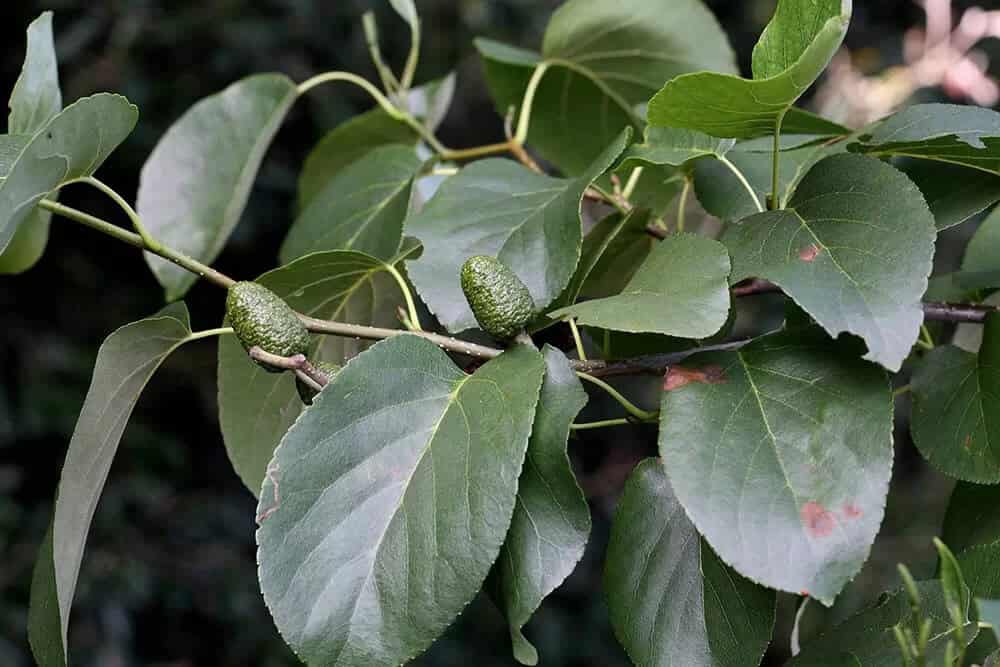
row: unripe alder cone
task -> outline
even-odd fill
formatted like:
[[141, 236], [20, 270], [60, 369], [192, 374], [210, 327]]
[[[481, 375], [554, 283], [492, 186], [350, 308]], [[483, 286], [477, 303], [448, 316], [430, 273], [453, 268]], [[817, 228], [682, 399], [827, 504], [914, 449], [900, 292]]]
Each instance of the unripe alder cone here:
[[[319, 392], [297, 377], [296, 380], [296, 388], [302, 402], [306, 405], [311, 405], [314, 399]], [[341, 366], [331, 362], [319, 362], [312, 365], [327, 377], [328, 381], [332, 381], [336, 375], [341, 370]]]
[[465, 261], [461, 269], [461, 285], [466, 298], [477, 321], [483, 330], [499, 340], [508, 340], [521, 332], [535, 315], [535, 305], [530, 292], [516, 274], [494, 257], [486, 256], [474, 256]]
[[[310, 344], [310, 334], [290, 306], [273, 292], [255, 282], [239, 282], [230, 287], [226, 302], [226, 309], [228, 320], [242, 346], [247, 350], [257, 346], [266, 352], [283, 357], [305, 354]], [[262, 364], [265, 369], [277, 372], [281, 371]]]

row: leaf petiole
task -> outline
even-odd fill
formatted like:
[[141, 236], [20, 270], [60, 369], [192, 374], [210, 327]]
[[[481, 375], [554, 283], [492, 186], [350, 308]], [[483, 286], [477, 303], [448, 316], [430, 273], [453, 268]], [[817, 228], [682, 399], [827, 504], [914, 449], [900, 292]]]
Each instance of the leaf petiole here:
[[654, 421], [657, 417], [659, 413], [643, 410], [630, 401], [613, 387], [599, 378], [578, 371], [577, 375], [579, 378], [597, 386], [603, 390], [616, 401], [633, 417], [641, 421]]

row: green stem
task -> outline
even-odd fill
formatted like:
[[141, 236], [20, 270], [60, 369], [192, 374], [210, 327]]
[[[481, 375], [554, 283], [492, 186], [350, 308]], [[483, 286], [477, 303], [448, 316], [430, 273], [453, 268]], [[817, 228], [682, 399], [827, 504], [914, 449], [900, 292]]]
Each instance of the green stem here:
[[372, 84], [364, 78], [351, 73], [335, 71], [317, 75], [298, 85], [298, 95], [303, 95], [319, 85], [332, 82], [347, 82], [358, 86], [367, 91], [381, 108], [394, 119], [404, 123], [416, 131], [437, 154], [445, 155], [448, 151], [426, 127], [418, 121], [410, 114], [398, 108]]
[[230, 327], [220, 327], [222, 328], [211, 329], [192, 333], [191, 336], [186, 340], [189, 342], [203, 339], [217, 336], [230, 335], [234, 334], [234, 330]]
[[161, 244], [153, 238], [145, 228], [139, 216], [132, 206], [112, 188], [95, 177], [83, 177], [77, 182], [88, 184], [102, 192], [114, 201], [126, 214], [148, 250], [152, 252], [156, 249], [161, 248]]
[[386, 269], [393, 277], [396, 281], [404, 297], [407, 306], [408, 316], [414, 331], [418, 332], [422, 331], [418, 314], [412, 294], [406, 281], [394, 265], [387, 263], [385, 265]]
[[717, 159], [734, 174], [749, 194], [754, 204], [759, 212], [764, 212], [765, 208], [759, 198], [756, 192], [746, 177], [740, 169], [725, 156], [722, 156]]
[[153, 248], [149, 247], [140, 235], [120, 228], [109, 222], [83, 212], [50, 200], [43, 199], [37, 204], [40, 208], [82, 224], [142, 250], [148, 251], [172, 262], [177, 265], [226, 289], [233, 285], [236, 281], [214, 269], [169, 247], [161, 246]]
[[936, 345], [932, 335], [929, 329], [925, 323], [921, 325], [921, 337], [926, 347], [926, 349], [930, 350], [934, 349]]
[[370, 55], [386, 91], [390, 93], [397, 91], [401, 85], [392, 71], [384, 61], [381, 54], [379, 43], [377, 25], [373, 11], [368, 11], [362, 17], [363, 30]]
[[601, 388], [620, 404], [628, 413], [637, 419], [643, 421], [651, 421], [655, 420], [657, 416], [657, 412], [651, 412], [640, 409], [609, 384], [600, 379], [577, 371], [577, 376], [581, 379], [591, 383]]
[[544, 75], [551, 65], [549, 61], [543, 61], [537, 65], [527, 86], [522, 103], [516, 132], [514, 136], [513, 141], [522, 146], [526, 143], [528, 137], [533, 104], [539, 86]]
[[685, 178], [684, 185], [679, 200], [677, 219], [677, 229], [678, 233], [684, 233], [686, 220], [686, 211], [688, 199], [692, 188], [692, 178]]
[[636, 167], [632, 171], [628, 180], [622, 191], [621, 195], [626, 201], [630, 200], [633, 195], [645, 168], [643, 167]]
[[781, 129], [785, 113], [781, 113], [776, 120], [773, 144], [772, 171], [772, 191], [770, 201], [770, 206], [771, 210], [777, 210], [781, 208], [780, 195], [780, 177]]
[[893, 391], [893, 397], [896, 398], [907, 394], [912, 391], [912, 386], [908, 384], [898, 388]]
[[588, 423], [577, 423], [571, 424], [570, 429], [573, 431], [590, 430], [608, 427], [621, 426], [632, 424], [628, 418], [620, 418], [618, 419], [612, 419]]
[[511, 142], [503, 142], [501, 143], [491, 144], [464, 149], [450, 149], [446, 148], [441, 154], [442, 159], [449, 161], [454, 161], [467, 160], [487, 156], [511, 152]]
[[567, 319], [577, 351], [579, 359], [582, 361], [588, 361], [587, 357], [579, 330], [577, 326], [575, 318], [572, 317]]
[[413, 83], [418, 63], [421, 44], [421, 24], [419, 18], [415, 18], [411, 25], [411, 46], [400, 82], [402, 90], [409, 90]]

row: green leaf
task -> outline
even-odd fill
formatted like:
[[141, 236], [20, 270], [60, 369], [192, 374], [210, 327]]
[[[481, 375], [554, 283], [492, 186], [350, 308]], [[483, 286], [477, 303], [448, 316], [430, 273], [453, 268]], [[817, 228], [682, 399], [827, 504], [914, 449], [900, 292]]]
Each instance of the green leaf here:
[[[1000, 629], [1000, 600], [977, 599], [977, 602], [982, 620], [989, 624], [995, 629]], [[1000, 657], [1000, 652], [994, 655]], [[998, 658], [994, 658], [995, 663]]]
[[[240, 80], [221, 92], [203, 99], [186, 112], [164, 135], [142, 169], [136, 207], [151, 235], [162, 243], [202, 262], [210, 263], [216, 259], [242, 215], [263, 157], [298, 93], [295, 83], [281, 74], [260, 74]], [[198, 277], [171, 263], [147, 252], [146, 260], [171, 301], [182, 297], [196, 281]]]
[[938, 232], [962, 223], [982, 212], [1000, 200], [1000, 176], [967, 168], [963, 166], [923, 160], [909, 160], [899, 167], [921, 190], [935, 219]]
[[408, 265], [409, 274], [424, 301], [446, 329], [457, 332], [476, 326], [476, 321], [463, 295], [458, 277], [461, 265], [471, 256], [488, 255], [496, 257], [514, 271], [530, 291], [537, 308], [543, 309], [560, 296], [574, 274], [581, 253], [582, 233], [580, 211], [583, 194], [590, 184], [610, 167], [625, 148], [631, 134], [626, 130], [614, 141], [583, 176], [568, 180], [537, 174], [509, 160], [489, 159], [473, 163], [445, 182], [421, 212], [406, 221], [406, 232], [422, 241], [426, 252], [420, 259]]
[[968, 244], [958, 279], [963, 286], [974, 289], [993, 288], [1000, 287], [1000, 208], [997, 208], [984, 220]]
[[27, 49], [21, 72], [12, 92], [9, 105], [8, 133], [15, 135], [33, 135], [47, 125], [52, 118], [62, 110], [62, 97], [59, 83], [57, 62], [54, 44], [51, 11], [45, 11], [30, 24], [27, 31]]
[[55, 116], [39, 131], [35, 134], [15, 159], [0, 186], [0, 251], [5, 250], [20, 225], [30, 218], [36, 204], [47, 195], [71, 180], [92, 175], [131, 132], [137, 120], [138, 110], [122, 96], [103, 93], [79, 100]]
[[[893, 633], [893, 626], [908, 623], [911, 615], [910, 600], [903, 589], [882, 596], [875, 604], [816, 637], [802, 647], [802, 652], [787, 663], [785, 667], [906, 667]], [[942, 665], [948, 641], [958, 641], [946, 607], [945, 598], [939, 581], [929, 581], [916, 584], [923, 603], [923, 612], [932, 622], [930, 639], [926, 656], [928, 665]], [[964, 627], [966, 644], [972, 643], [978, 633], [974, 610], [967, 608], [962, 611], [970, 621]]]
[[419, 139], [415, 131], [404, 123], [394, 119], [381, 109], [376, 109], [355, 117], [329, 132], [315, 147], [306, 159], [299, 178], [299, 193], [298, 200], [299, 210], [305, 210], [312, 201], [341, 170], [360, 159], [371, 151], [381, 146], [397, 144], [414, 147]]
[[995, 511], [1000, 504], [1000, 486], [975, 484], [966, 482], [959, 482], [955, 487], [949, 502], [942, 533], [942, 540], [958, 553], [962, 552], [971, 547], [1000, 540], [1000, 513]]
[[779, 123], [786, 133], [812, 133], [817, 130], [816, 117], [795, 113], [786, 116], [795, 102], [819, 77], [841, 45], [851, 17], [851, 0], [780, 0], [775, 16], [765, 30], [754, 52], [754, 80], [749, 80], [728, 74], [701, 72], [682, 75], [668, 82], [649, 102], [648, 117], [650, 125], [690, 129], [719, 137], [750, 138], [774, 134]]
[[725, 247], [714, 240], [690, 234], [677, 234], [670, 237], [658, 244], [620, 295], [597, 300], [583, 302], [551, 313], [552, 318], [575, 317], [579, 323], [617, 331], [637, 333], [658, 333], [670, 336], [696, 339], [707, 338], [720, 330], [727, 320], [730, 304], [728, 282], [730, 263]]
[[277, 450], [261, 494], [258, 560], [261, 590], [280, 632], [299, 657], [311, 666], [399, 665], [423, 651], [454, 619], [479, 590], [499, 552], [514, 510], [517, 487], [544, 372], [542, 356], [530, 346], [516, 346], [468, 376], [432, 343], [416, 336], [404, 335], [381, 342], [349, 363], [292, 427]]
[[589, 506], [576, 480], [567, 453], [567, 444], [571, 423], [587, 402], [587, 395], [562, 352], [547, 345], [544, 350], [545, 374], [523, 470], [519, 479], [517, 497], [512, 521], [498, 559], [494, 565], [487, 586], [493, 598], [508, 620], [515, 659], [524, 665], [538, 664], [537, 651], [522, 633], [522, 629], [545, 598], [567, 578], [582, 557], [591, 529]]
[[623, 0], [617, 3], [600, 0], [570, 0], [554, 13], [544, 36], [541, 55], [483, 39], [475, 42], [485, 65], [486, 77], [499, 113], [505, 117], [510, 107], [520, 108], [533, 68], [543, 60], [553, 64], [541, 81], [531, 113], [528, 144], [567, 174], [581, 174], [626, 125], [637, 129], [642, 125], [636, 110], [668, 79], [682, 73], [706, 69], [736, 73], [734, 54], [718, 22], [700, 0], [676, 0], [667, 4], [650, 0]]
[[734, 147], [735, 141], [731, 139], [721, 139], [697, 132], [670, 128], [647, 127], [643, 143], [631, 145], [622, 158], [623, 166], [664, 165], [679, 167], [703, 157], [723, 157]]
[[622, 291], [659, 242], [645, 231], [651, 219], [648, 214], [639, 209], [624, 218], [612, 217], [598, 223], [584, 239], [584, 248], [580, 265], [582, 266], [600, 246], [605, 246], [597, 262], [588, 272], [576, 297], [599, 298], [617, 295]]
[[720, 557], [743, 575], [772, 588], [795, 593], [804, 592], [828, 605], [865, 562], [883, 516], [892, 463], [892, 395], [883, 370], [856, 359], [855, 350], [831, 342], [816, 327], [766, 336], [737, 351], [699, 355], [667, 372], [662, 393], [659, 447], [674, 490], [690, 518]]
[[775, 282], [834, 337], [846, 331], [863, 338], [869, 349], [865, 357], [897, 372], [915, 344], [923, 318], [921, 302], [931, 270], [936, 232], [933, 219], [919, 191], [903, 174], [878, 160], [847, 154], [828, 157], [813, 167], [798, 186], [786, 210], [768, 211], [728, 227], [722, 239], [733, 257], [733, 284], [754, 276]]
[[[218, 371], [220, 425], [228, 454], [236, 472], [250, 491], [257, 495], [277, 443], [302, 411], [303, 407], [290, 374], [269, 373], [250, 360], [242, 347], [234, 337], [224, 337], [219, 340]], [[403, 301], [397, 284], [385, 270], [385, 264], [378, 259], [352, 251], [333, 251], [310, 255], [260, 276], [257, 281], [287, 301], [292, 308], [309, 316], [377, 327], [392, 328], [399, 325], [395, 310]], [[342, 364], [368, 347], [370, 343], [349, 338], [326, 336], [315, 338], [309, 359]]]
[[924, 104], [906, 108], [875, 125], [870, 132], [859, 137], [858, 141], [850, 146], [850, 150], [879, 157], [902, 156], [963, 166], [996, 175], [1000, 174], [1000, 113], [985, 108], [940, 104]]
[[[414, 148], [421, 137], [409, 126], [393, 118], [380, 107], [352, 118], [329, 132], [313, 149], [305, 161], [299, 179], [298, 209], [302, 211], [342, 169], [365, 156], [369, 152], [384, 145], [399, 144]], [[455, 74], [450, 74], [443, 78], [434, 80], [407, 92], [406, 99], [397, 102], [422, 121], [429, 129], [434, 130], [440, 125], [451, 104], [455, 88]]]
[[[8, 129], [9, 135], [0, 135], [0, 140], [4, 145], [0, 152], [10, 156], [9, 162], [5, 159], [1, 173], [5, 176], [17, 155], [36, 132], [43, 128], [63, 108], [52, 29], [52, 12], [46, 11], [28, 26], [26, 54], [22, 69], [11, 96]], [[19, 274], [33, 267], [41, 258], [47, 245], [51, 215], [48, 211], [35, 209], [17, 230], [8, 247], [0, 255], [0, 274]]]
[[700, 537], [671, 490], [662, 462], [654, 458], [639, 463], [626, 484], [613, 523], [604, 576], [610, 615], [616, 635], [637, 667], [699, 666], [712, 667], [757, 667], [771, 639], [775, 618], [775, 594], [747, 580], [723, 564]]
[[313, 252], [332, 250], [354, 250], [388, 261], [398, 253], [403, 237], [403, 223], [408, 211], [413, 183], [422, 163], [411, 146], [388, 145], [373, 150], [337, 173], [311, 201], [294, 223], [284, 241], [280, 255], [283, 264]]
[[183, 304], [176, 304], [147, 319], [122, 327], [108, 337], [99, 351], [92, 381], [68, 448], [58, 487], [53, 520], [33, 575], [29, 632], [29, 637], [36, 660], [43, 667], [67, 664], [67, 633], [71, 607], [89, 527], [124, 430], [141, 392], [157, 368], [171, 352], [192, 337], [187, 310]]
[[936, 348], [924, 357], [913, 376], [913, 413], [911, 419], [911, 431], [915, 443], [923, 455], [933, 466], [952, 477], [979, 483], [1000, 483], [1000, 413], [996, 408], [1000, 395], [1000, 315], [990, 315], [985, 326], [983, 344], [978, 356], [949, 345]]
[[[771, 148], [756, 140], [738, 143], [726, 156], [732, 167], [718, 160], [700, 160], [694, 164], [695, 188], [698, 199], [706, 211], [726, 222], [737, 221], [761, 211], [758, 206], [767, 201], [772, 189], [773, 152]], [[787, 205], [804, 176], [822, 159], [844, 151], [846, 147], [843, 142], [831, 144], [815, 142], [815, 135], [793, 136], [788, 148], [782, 150], [779, 165], [779, 193], [782, 204]], [[734, 172], [734, 168], [742, 173], [749, 185], [749, 190]]]
[[996, 568], [997, 561], [1000, 556], [1000, 541], [995, 541], [970, 547], [960, 552], [957, 560], [973, 596], [980, 598], [1000, 598], [1000, 573]]
[[970, 590], [966, 583], [962, 568], [952, 551], [940, 540], [935, 538], [934, 543], [939, 556], [939, 576], [946, 602], [949, 606], [955, 604], [961, 609], [968, 609], [970, 602]]

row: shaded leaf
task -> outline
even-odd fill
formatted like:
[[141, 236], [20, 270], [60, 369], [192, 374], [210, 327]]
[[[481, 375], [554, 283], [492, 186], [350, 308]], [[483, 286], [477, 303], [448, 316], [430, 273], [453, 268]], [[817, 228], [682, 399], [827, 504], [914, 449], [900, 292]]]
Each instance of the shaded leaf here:
[[[42, 256], [47, 245], [51, 216], [49, 212], [36, 207], [16, 231], [7, 248], [0, 255], [0, 274], [19, 274], [32, 268]], [[0, 135], [0, 178], [5, 178], [15, 160], [30, 140], [32, 136], [20, 135]], [[49, 194], [49, 199], [57, 199], [58, 191]]]
[[984, 220], [968, 244], [962, 265], [962, 269], [958, 279], [963, 286], [973, 289], [994, 288], [1000, 287], [1000, 208], [997, 208]]
[[[787, 667], [906, 667], [891, 629], [898, 624], [908, 622], [911, 612], [909, 598], [903, 589], [882, 596], [873, 606], [856, 614], [805, 644], [800, 654], [787, 663]], [[944, 596], [939, 581], [929, 581], [916, 584], [923, 603], [923, 612], [932, 622], [930, 639], [926, 656], [928, 665], [942, 665], [947, 643], [956, 640], [954, 628], [946, 608]], [[974, 610], [965, 608], [965, 617], [971, 621], [964, 626], [966, 644], [972, 643], [979, 631]]]
[[80, 99], [55, 116], [30, 139], [15, 159], [0, 186], [0, 251], [6, 249], [18, 227], [31, 216], [38, 201], [70, 180], [92, 175], [135, 127], [138, 111], [122, 96], [103, 93]]
[[381, 109], [376, 109], [352, 118], [326, 134], [310, 153], [303, 166], [299, 179], [299, 193], [298, 198], [299, 210], [304, 210], [323, 189], [325, 185], [343, 169], [358, 160], [371, 151], [381, 146], [397, 144], [415, 146], [419, 138], [415, 131], [404, 123], [394, 119]]
[[620, 295], [584, 302], [552, 312], [552, 318], [575, 317], [582, 324], [618, 331], [637, 333], [656, 333], [684, 338], [706, 338], [718, 332], [727, 320], [731, 300], [728, 287], [730, 261], [724, 246], [714, 240], [690, 234], [671, 235], [656, 246]]
[[779, 590], [808, 594], [828, 605], [866, 560], [883, 516], [892, 463], [892, 399], [885, 372], [856, 358], [854, 350], [830, 342], [817, 327], [767, 336], [739, 350], [699, 355], [667, 372], [662, 396], [659, 446], [675, 493], [692, 521], [722, 559], [748, 578]]
[[646, 459], [632, 472], [620, 499], [610, 539], [604, 578], [611, 620], [616, 635], [637, 667], [754, 667], [759, 664], [770, 641], [775, 619], [775, 594], [748, 581], [722, 563], [701, 538], [674, 495], [660, 459]]
[[1000, 396], [1000, 315], [990, 315], [985, 326], [983, 345], [978, 355], [950, 346], [937, 347], [924, 357], [913, 376], [913, 413], [911, 419], [911, 431], [915, 443], [923, 455], [933, 466], [952, 477], [980, 483], [1000, 483], [1000, 412], [997, 407]]
[[575, 271], [580, 257], [582, 238], [580, 208], [583, 195], [591, 183], [611, 166], [627, 145], [631, 133], [624, 131], [583, 176], [568, 180], [537, 174], [509, 160], [489, 159], [473, 163], [445, 182], [421, 212], [407, 220], [406, 233], [422, 240], [425, 250], [424, 257], [408, 265], [409, 274], [425, 302], [445, 328], [455, 333], [476, 326], [476, 321], [460, 289], [459, 268], [472, 255], [493, 255], [515, 272], [530, 291], [537, 308], [543, 309], [555, 300], [567, 286]]
[[544, 59], [554, 65], [542, 78], [533, 106], [528, 144], [567, 174], [581, 174], [625, 126], [640, 127], [641, 121], [635, 109], [641, 105], [669, 79], [683, 73], [701, 70], [736, 72], [734, 54], [718, 22], [700, 0], [676, 0], [666, 4], [652, 0], [624, 0], [618, 3], [601, 0], [570, 0], [554, 12], [545, 34], [541, 55], [485, 40], [475, 42], [485, 65], [486, 76], [499, 113], [505, 115], [511, 106], [519, 108], [534, 67]]
[[955, 487], [949, 502], [942, 532], [942, 540], [954, 550], [959, 553], [971, 547], [1000, 540], [1000, 513], [995, 512], [1000, 503], [1000, 486], [975, 484], [966, 482], [959, 482]]
[[29, 635], [36, 661], [43, 667], [67, 664], [67, 633], [71, 607], [89, 527], [124, 430], [141, 392], [155, 371], [167, 356], [191, 337], [188, 313], [183, 304], [176, 304], [147, 319], [124, 326], [109, 336], [99, 351], [91, 384], [68, 448], [57, 491], [53, 520], [33, 575]]
[[851, 145], [850, 150], [869, 154], [877, 157], [902, 156], [964, 166], [993, 174], [1000, 174], [1000, 113], [980, 107], [939, 104], [924, 104], [909, 107], [887, 118], [874, 126], [869, 133], [860, 136], [857, 142]]
[[697, 132], [671, 128], [647, 127], [643, 143], [632, 144], [622, 157], [622, 162], [624, 166], [655, 165], [681, 166], [691, 161], [706, 157], [723, 157], [736, 145], [733, 139], [721, 139]]
[[[269, 373], [250, 360], [241, 345], [231, 336], [219, 340], [218, 384], [219, 418], [227, 452], [237, 474], [251, 492], [257, 495], [277, 443], [302, 411], [303, 407], [290, 374]], [[403, 301], [398, 285], [384, 270], [385, 264], [380, 260], [352, 251], [335, 251], [313, 254], [260, 276], [257, 281], [284, 299], [294, 310], [314, 317], [370, 326], [389, 328], [399, 325], [395, 310]], [[311, 360], [342, 364], [369, 346], [370, 342], [334, 336], [315, 337], [308, 355]]]
[[[216, 259], [242, 215], [263, 157], [298, 93], [295, 83], [281, 74], [260, 74], [240, 80], [222, 91], [198, 102], [173, 124], [159, 142], [142, 169], [137, 200], [137, 210], [151, 235], [162, 243], [204, 263], [210, 263]], [[197, 276], [164, 259], [148, 253], [146, 259], [170, 301], [182, 297], [197, 280]]]
[[916, 184], [923, 194], [934, 217], [939, 232], [962, 223], [985, 210], [1000, 199], [1000, 176], [968, 168], [963, 166], [925, 160], [909, 160], [900, 166], [901, 170]]
[[293, 224], [281, 248], [281, 263], [287, 263], [313, 252], [333, 250], [352, 250], [390, 261], [398, 252], [403, 238], [403, 223], [408, 211], [413, 183], [422, 164], [413, 148], [400, 145], [387, 145], [373, 150], [355, 162], [343, 168], [315, 195]]
[[577, 297], [600, 298], [617, 295], [623, 290], [658, 242], [654, 237], [647, 233], [646, 229], [650, 221], [649, 215], [639, 209], [623, 219], [612, 217], [598, 223], [590, 232], [584, 242], [585, 253], [580, 265], [588, 257], [587, 250], [595, 251], [597, 245], [606, 245], [597, 262], [588, 272]]
[[800, 183], [786, 210], [768, 211], [728, 227], [722, 239], [733, 257], [733, 284], [753, 276], [775, 282], [834, 337], [845, 331], [863, 338], [869, 349], [865, 357], [897, 372], [915, 344], [923, 318], [921, 302], [931, 270], [936, 232], [933, 219], [919, 191], [903, 174], [880, 161], [855, 155], [838, 155], [821, 160]]
[[587, 396], [564, 354], [555, 348], [547, 346], [544, 350], [545, 373], [523, 470], [520, 476], [514, 514], [504, 543], [487, 585], [495, 602], [508, 620], [515, 658], [524, 665], [538, 664], [537, 651], [522, 633], [522, 629], [545, 598], [569, 576], [583, 555], [591, 528], [590, 509], [574, 475], [567, 453], [567, 444], [571, 423], [587, 402]]
[[851, 17], [851, 0], [780, 0], [777, 10], [754, 51], [753, 65], [754, 79], [749, 80], [728, 74], [701, 72], [682, 75], [668, 82], [649, 102], [648, 117], [650, 125], [690, 129], [719, 137], [750, 138], [774, 134], [779, 122], [784, 132], [806, 134], [827, 132], [819, 118], [806, 114], [789, 112], [795, 102], [818, 78], [841, 45]]
[[349, 363], [286, 434], [272, 461], [273, 476], [265, 480], [259, 508], [262, 519], [258, 534], [261, 591], [282, 635], [299, 656], [309, 665], [399, 665], [422, 652], [452, 621], [479, 590], [499, 552], [514, 509], [517, 487], [544, 371], [542, 356], [534, 349], [518, 345], [468, 376], [431, 342], [405, 334], [382, 342]]

